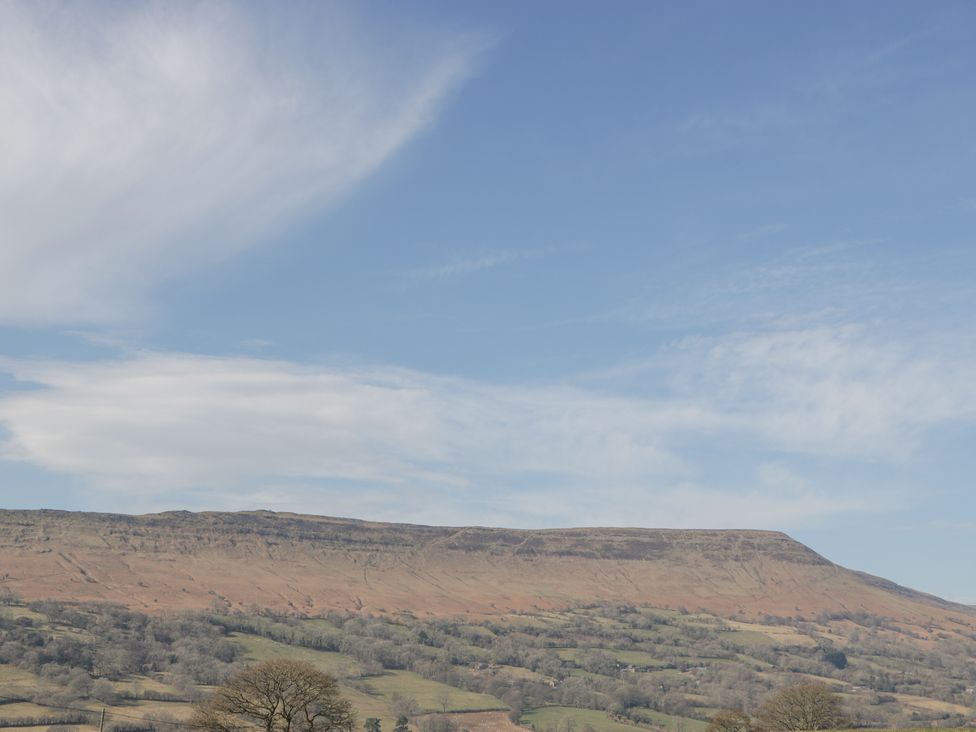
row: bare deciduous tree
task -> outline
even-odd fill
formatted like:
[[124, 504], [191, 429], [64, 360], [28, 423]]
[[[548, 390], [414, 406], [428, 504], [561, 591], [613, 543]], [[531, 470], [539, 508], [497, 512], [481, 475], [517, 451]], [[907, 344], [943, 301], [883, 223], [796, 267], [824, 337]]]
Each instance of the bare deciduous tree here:
[[438, 695], [438, 702], [442, 709], [442, 712], [447, 713], [453, 702], [453, 696], [449, 690], [442, 690]]
[[839, 727], [842, 721], [842, 716], [839, 699], [828, 685], [820, 683], [805, 683], [781, 689], [770, 696], [760, 708], [756, 716], [760, 728], [765, 730], [793, 732], [832, 729]]
[[216, 690], [210, 699], [197, 705], [192, 722], [216, 732], [239, 732], [242, 728], [255, 727], [271, 732], [353, 732], [355, 717], [351, 704], [339, 694], [336, 679], [305, 662], [283, 659], [275, 659], [254, 665], [235, 675]]
[[717, 712], [712, 718], [706, 732], [751, 732], [752, 728], [752, 722], [749, 716], [738, 710], [728, 709]]

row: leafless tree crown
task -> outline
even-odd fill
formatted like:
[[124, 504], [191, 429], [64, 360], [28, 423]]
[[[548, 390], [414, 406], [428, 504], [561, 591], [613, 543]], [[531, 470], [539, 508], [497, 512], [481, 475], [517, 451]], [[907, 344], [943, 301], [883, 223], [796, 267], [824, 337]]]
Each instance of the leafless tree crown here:
[[216, 732], [238, 732], [256, 728], [271, 732], [353, 732], [355, 717], [351, 704], [341, 696], [335, 679], [306, 662], [283, 659], [275, 659], [256, 664], [235, 675], [215, 691], [211, 699], [198, 705], [193, 722]]

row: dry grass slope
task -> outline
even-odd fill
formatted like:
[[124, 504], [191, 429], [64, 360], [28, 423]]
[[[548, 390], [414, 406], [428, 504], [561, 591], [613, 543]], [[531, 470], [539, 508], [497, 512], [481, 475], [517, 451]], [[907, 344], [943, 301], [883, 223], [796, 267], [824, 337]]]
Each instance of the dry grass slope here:
[[244, 610], [255, 605], [281, 612], [316, 613], [329, 609], [439, 616], [467, 613], [481, 617], [521, 611], [536, 612], [599, 600], [756, 618], [767, 615], [815, 617], [820, 612], [862, 611], [894, 618], [923, 637], [934, 629], [971, 631], [976, 625], [976, 609], [953, 604], [835, 565], [782, 533], [758, 531], [707, 531], [648, 529], [571, 529], [530, 531], [478, 528], [442, 528], [263, 512], [197, 514], [178, 512], [141, 516], [40, 511], [0, 511], [0, 552], [4, 558], [0, 585], [27, 599], [101, 600], [121, 603], [145, 611], [210, 608], [216, 600]]

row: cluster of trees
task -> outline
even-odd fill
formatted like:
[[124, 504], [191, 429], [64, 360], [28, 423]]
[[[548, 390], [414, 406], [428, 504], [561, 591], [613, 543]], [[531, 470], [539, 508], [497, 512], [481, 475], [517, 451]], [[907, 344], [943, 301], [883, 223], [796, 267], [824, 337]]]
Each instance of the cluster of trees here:
[[[85, 698], [111, 703], [121, 698], [111, 681], [130, 675], [164, 671], [179, 693], [166, 699], [193, 699], [197, 684], [217, 684], [240, 669], [241, 649], [227, 635], [236, 632], [256, 634], [290, 645], [343, 653], [357, 660], [358, 673], [367, 677], [391, 669], [407, 669], [450, 686], [492, 695], [509, 705], [516, 721], [524, 709], [553, 704], [601, 710], [640, 723], [648, 709], [702, 720], [716, 706], [758, 710], [772, 691], [791, 682], [797, 673], [814, 674], [863, 688], [860, 704], [849, 709], [852, 723], [894, 726], [923, 720], [906, 717], [892, 694], [900, 691], [971, 705], [976, 678], [976, 644], [951, 640], [927, 650], [894, 639], [883, 620], [860, 614], [847, 618], [861, 627], [843, 651], [831, 645], [811, 626], [789, 621], [818, 642], [791, 646], [745, 643], [719, 619], [616, 605], [585, 608], [561, 614], [557, 622], [543, 622], [532, 616], [493, 622], [375, 618], [335, 613], [316, 620], [230, 613], [225, 607], [206, 614], [151, 617], [113, 606], [92, 604], [33, 603], [30, 608], [47, 617], [45, 621], [0, 616], [0, 663], [10, 663], [39, 674], [63, 689], [54, 703]], [[645, 652], [659, 670], [637, 673], [619, 660], [625, 652]], [[397, 714], [416, 715], [416, 701], [404, 696], [394, 700]], [[870, 658], [871, 664], [848, 663], [849, 659]], [[509, 665], [535, 673], [512, 673]]]
[[[370, 717], [365, 720], [363, 727], [365, 732], [382, 732], [382, 727], [380, 719], [374, 717]], [[392, 732], [410, 732], [408, 716], [400, 714], [397, 719]]]
[[[462, 621], [370, 618], [335, 613], [327, 616], [327, 630], [295, 618], [213, 617], [227, 629], [256, 633], [292, 644], [342, 652], [357, 659], [366, 675], [389, 669], [409, 669], [445, 684], [494, 695], [517, 710], [550, 703], [604, 710], [638, 722], [643, 708], [684, 716], [704, 718], [696, 703], [708, 707], [742, 705], [754, 710], [772, 689], [789, 683], [799, 673], [823, 676], [871, 691], [852, 712], [860, 723], [897, 725], [915, 721], [883, 694], [904, 692], [967, 704], [966, 689], [976, 684], [976, 668], [966, 662], [976, 649], [965, 645], [937, 658], [943, 649], [925, 654], [912, 645], [892, 640], [885, 619], [857, 612], [843, 618], [860, 624], [864, 632], [842, 651], [823, 638], [815, 626], [792, 618], [767, 618], [772, 623], [789, 624], [816, 639], [818, 643], [790, 646], [741, 643], [721, 620], [618, 605], [590, 606], [562, 616], [560, 623], [542, 624], [529, 615], [522, 621], [471, 623]], [[617, 660], [614, 651], [645, 651], [660, 661], [661, 671], [685, 671], [681, 674], [629, 674]], [[481, 665], [522, 667], [542, 675], [543, 679], [473, 671]], [[849, 665], [848, 655], [867, 655], [881, 663]], [[579, 647], [575, 660], [564, 660], [555, 649]], [[589, 675], [575, 675], [579, 668]], [[892, 670], [882, 668], [890, 660]], [[897, 670], [903, 660], [905, 672]]]
[[0, 663], [13, 665], [37, 674], [60, 689], [59, 694], [45, 696], [47, 702], [64, 705], [79, 699], [95, 699], [107, 703], [117, 702], [118, 696], [111, 682], [131, 674], [166, 672], [179, 693], [175, 698], [190, 700], [197, 694], [197, 684], [218, 684], [234, 669], [241, 656], [241, 648], [226, 638], [223, 630], [197, 615], [153, 617], [110, 605], [93, 603], [73, 604], [54, 602], [30, 603], [29, 609], [44, 616], [44, 621], [29, 617], [0, 617]]
[[[189, 726], [214, 732], [239, 732], [243, 729], [257, 727], [268, 732], [354, 732], [356, 718], [351, 703], [340, 694], [337, 680], [306, 662], [286, 659], [276, 659], [253, 665], [232, 676], [207, 699], [197, 704]], [[447, 715], [436, 714], [422, 716], [418, 725], [420, 732], [458, 732], [458, 725]], [[370, 716], [363, 724], [363, 732], [382, 732], [381, 720]], [[392, 732], [410, 732], [408, 716], [400, 715]]]
[[708, 732], [752, 732], [757, 729], [766, 732], [794, 732], [836, 729], [846, 725], [839, 698], [828, 686], [822, 683], [805, 683], [783, 688], [773, 693], [759, 708], [754, 718], [739, 709], [724, 710], [714, 716], [708, 728]]
[[65, 730], [66, 726], [90, 723], [89, 715], [82, 713], [72, 713], [68, 714], [61, 714], [27, 717], [22, 716], [15, 719], [0, 719], [0, 728], [55, 726], [61, 731]]

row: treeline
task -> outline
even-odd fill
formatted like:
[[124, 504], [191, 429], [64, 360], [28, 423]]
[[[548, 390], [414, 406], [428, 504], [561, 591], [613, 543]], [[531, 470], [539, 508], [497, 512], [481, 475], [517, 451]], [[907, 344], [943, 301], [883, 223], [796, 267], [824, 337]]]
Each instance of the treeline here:
[[[757, 645], [738, 640], [722, 620], [609, 604], [560, 615], [561, 623], [546, 625], [527, 615], [525, 621], [469, 623], [464, 621], [373, 618], [333, 613], [326, 620], [333, 630], [310, 632], [302, 619], [237, 619], [237, 626], [219, 619], [226, 628], [260, 634], [283, 642], [341, 652], [359, 660], [364, 675], [379, 673], [384, 669], [408, 669], [451, 686], [494, 695], [515, 709], [557, 704], [601, 710], [635, 721], [645, 721], [647, 709], [704, 720], [709, 707], [728, 706], [755, 708], [772, 689], [787, 684], [799, 673], [831, 678], [861, 690], [851, 716], [864, 724], [893, 724], [952, 719], [939, 712], [906, 714], [891, 693], [908, 693], [964, 704], [973, 702], [970, 688], [976, 683], [975, 646], [945, 642], [927, 651], [892, 637], [889, 620], [864, 613], [848, 613], [842, 618], [862, 627], [841, 651], [811, 623], [791, 621], [792, 625], [812, 639], [813, 643]], [[633, 673], [613, 655], [615, 651], [642, 651], [654, 658], [661, 673]], [[545, 678], [526, 678], [504, 672], [506, 665], [527, 669]], [[573, 661], [559, 656], [559, 649], [579, 648]], [[874, 662], [849, 664], [849, 656]]]
[[[797, 645], [750, 642], [717, 618], [622, 605], [588, 606], [542, 618], [530, 615], [485, 621], [376, 617], [338, 613], [315, 619], [229, 612], [227, 607], [208, 613], [150, 617], [112, 605], [45, 602], [28, 606], [46, 620], [0, 617], [0, 661], [32, 671], [63, 689], [54, 701], [88, 698], [110, 703], [122, 699], [193, 700], [199, 684], [218, 684], [241, 663], [241, 647], [228, 637], [232, 632], [258, 635], [287, 645], [346, 654], [357, 662], [356, 674], [367, 687], [370, 676], [401, 669], [465, 690], [489, 694], [506, 702], [516, 720], [523, 710], [549, 704], [600, 710], [634, 722], [647, 722], [649, 710], [705, 720], [716, 707], [756, 709], [772, 689], [791, 683], [798, 673], [833, 679], [855, 692], [851, 718], [859, 724], [894, 725], [952, 719], [938, 712], [907, 715], [893, 694], [906, 693], [972, 705], [976, 674], [976, 643], [944, 640], [924, 649], [896, 638], [887, 619], [854, 612], [838, 618], [858, 624], [841, 650], [812, 623], [790, 620], [790, 625], [811, 640]], [[165, 673], [176, 692], [119, 692], [110, 681], [146, 673]], [[400, 698], [401, 711], [411, 709], [411, 699]]]
[[110, 704], [121, 697], [111, 682], [132, 674], [167, 673], [178, 693], [172, 696], [152, 691], [142, 692], [142, 699], [156, 696], [159, 700], [192, 699], [198, 695], [197, 685], [220, 683], [241, 658], [241, 648], [227, 639], [224, 632], [207, 619], [198, 615], [149, 616], [112, 605], [92, 603], [33, 602], [27, 608], [46, 617], [44, 621], [36, 621], [30, 617], [0, 617], [0, 663], [9, 664], [34, 673], [61, 689], [53, 698], [47, 694], [42, 701], [59, 704], [79, 699], [96, 699]]
[[325, 651], [339, 651], [342, 638], [341, 633], [309, 629], [307, 623], [293, 622], [255, 615], [213, 613], [205, 616], [209, 622], [223, 629], [225, 633], [237, 632], [257, 635], [290, 645]]
[[59, 715], [47, 715], [6, 719], [0, 718], [0, 728], [18, 728], [25, 727], [60, 726], [90, 724], [93, 716], [80, 713], [75, 714]]

